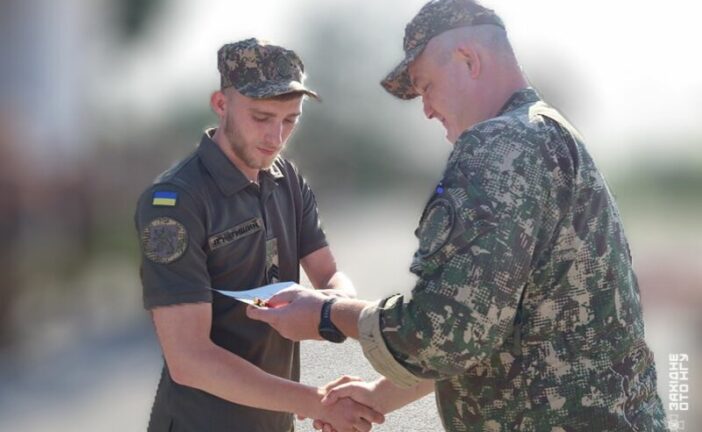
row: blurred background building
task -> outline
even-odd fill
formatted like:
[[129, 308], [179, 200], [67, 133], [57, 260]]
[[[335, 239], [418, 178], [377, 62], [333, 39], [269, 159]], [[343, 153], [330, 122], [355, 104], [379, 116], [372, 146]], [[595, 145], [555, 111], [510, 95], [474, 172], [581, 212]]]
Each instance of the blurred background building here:
[[[286, 150], [315, 188], [329, 236], [342, 267], [352, 276], [362, 297], [375, 298], [412, 287], [412, 279], [407, 269], [415, 244], [412, 234], [428, 194], [439, 179], [450, 148], [440, 124], [424, 120], [419, 103], [393, 100], [377, 82], [400, 59], [403, 28], [425, 0], [314, 0], [249, 2], [173, 0], [3, 0], [0, 9], [0, 430], [144, 430], [161, 362], [148, 317], [141, 308], [137, 244], [132, 219], [136, 198], [156, 175], [192, 150], [204, 128], [216, 122], [208, 107], [209, 94], [217, 87], [216, 50], [224, 43], [255, 35], [295, 49], [307, 63], [308, 83], [322, 95], [324, 103], [306, 102], [302, 123]], [[690, 411], [676, 413], [685, 423], [683, 430], [700, 430], [699, 375], [702, 292], [702, 68], [697, 45], [702, 36], [694, 4], [681, 0], [666, 2], [578, 2], [501, 0], [486, 3], [502, 14], [517, 52], [533, 85], [580, 129], [617, 198], [631, 245], [642, 293], [648, 338], [656, 353], [662, 401], [668, 406], [669, 354], [685, 353], [690, 356]]]

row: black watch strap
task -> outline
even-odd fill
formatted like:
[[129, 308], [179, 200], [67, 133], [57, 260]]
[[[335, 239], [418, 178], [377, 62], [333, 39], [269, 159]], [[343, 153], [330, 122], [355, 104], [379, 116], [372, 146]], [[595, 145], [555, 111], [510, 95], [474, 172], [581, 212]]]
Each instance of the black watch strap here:
[[319, 328], [319, 333], [322, 338], [331, 342], [340, 343], [344, 341], [346, 337], [333, 323], [331, 319], [331, 311], [333, 303], [338, 299], [333, 297], [324, 302], [321, 309], [321, 314]]

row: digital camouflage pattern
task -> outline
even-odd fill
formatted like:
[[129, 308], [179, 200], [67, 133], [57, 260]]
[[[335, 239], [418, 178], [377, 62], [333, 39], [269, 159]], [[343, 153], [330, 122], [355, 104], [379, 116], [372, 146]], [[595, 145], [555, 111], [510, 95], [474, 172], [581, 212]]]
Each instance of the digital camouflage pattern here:
[[242, 94], [252, 98], [261, 99], [273, 97], [296, 92], [300, 92], [319, 100], [318, 94], [304, 86], [304, 64], [294, 51], [283, 48], [255, 38], [251, 38], [239, 42], [227, 44], [221, 47], [218, 52], [218, 69], [221, 75], [221, 88], [233, 87]]
[[515, 93], [500, 114], [467, 130], [458, 140], [448, 161], [442, 183], [430, 200], [417, 232], [420, 245], [411, 269], [420, 279], [410, 295], [394, 295], [379, 306], [380, 330], [393, 359], [415, 376], [436, 380], [436, 396], [444, 426], [448, 431], [666, 431], [665, 416], [657, 390], [653, 355], [645, 343], [639, 291], [619, 213], [604, 180], [574, 129], [554, 110], [541, 101], [533, 88]]
[[142, 248], [144, 252], [145, 257], [154, 262], [162, 264], [167, 264], [176, 260], [182, 256], [186, 249], [188, 244], [188, 238], [186, 229], [182, 224], [174, 219], [167, 217], [159, 217], [152, 220], [144, 229], [141, 235]]
[[472, 0], [432, 0], [425, 5], [406, 27], [403, 46], [406, 58], [380, 83], [388, 92], [401, 99], [413, 99], [419, 95], [413, 87], [408, 72], [408, 67], [421, 53], [432, 38], [448, 30], [463, 27], [488, 24], [494, 25], [504, 28], [504, 24], [500, 17], [492, 10], [487, 8]]
[[446, 243], [453, 228], [454, 222], [454, 215], [452, 203], [445, 199], [438, 198], [431, 203], [425, 210], [423, 218], [426, 221], [419, 229], [418, 237], [423, 239], [418, 250], [417, 255], [422, 257], [429, 256], [435, 253]]

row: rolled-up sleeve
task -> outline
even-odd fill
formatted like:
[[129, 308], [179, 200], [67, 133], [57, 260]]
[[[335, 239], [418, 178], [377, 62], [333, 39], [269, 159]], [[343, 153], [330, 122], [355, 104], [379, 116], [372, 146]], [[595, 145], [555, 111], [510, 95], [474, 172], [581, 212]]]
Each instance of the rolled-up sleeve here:
[[[420, 379], [418, 378], [397, 360], [390, 351], [385, 342], [380, 326], [381, 304], [374, 304], [366, 307], [362, 312], [358, 322], [359, 340], [365, 356], [374, 369], [400, 387], [410, 387], [419, 383]], [[400, 296], [394, 296], [383, 302], [386, 304], [392, 304]]]

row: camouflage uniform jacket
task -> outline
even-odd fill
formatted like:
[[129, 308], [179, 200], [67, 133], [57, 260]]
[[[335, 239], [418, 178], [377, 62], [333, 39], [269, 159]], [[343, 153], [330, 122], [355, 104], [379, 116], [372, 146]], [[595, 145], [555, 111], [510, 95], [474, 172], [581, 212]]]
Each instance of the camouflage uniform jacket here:
[[577, 132], [554, 110], [541, 101], [533, 88], [516, 92], [497, 116], [462, 133], [448, 161], [443, 179], [427, 205], [416, 233], [420, 242], [411, 270], [419, 279], [411, 294], [393, 296], [365, 309], [359, 321], [360, 339], [365, 355], [377, 370], [399, 385], [412, 385], [420, 378], [436, 380], [435, 395], [444, 426], [448, 431], [666, 431], [664, 411], [656, 390], [656, 375], [653, 355], [645, 343], [639, 292], [618, 210], [604, 180], [586, 150]]

